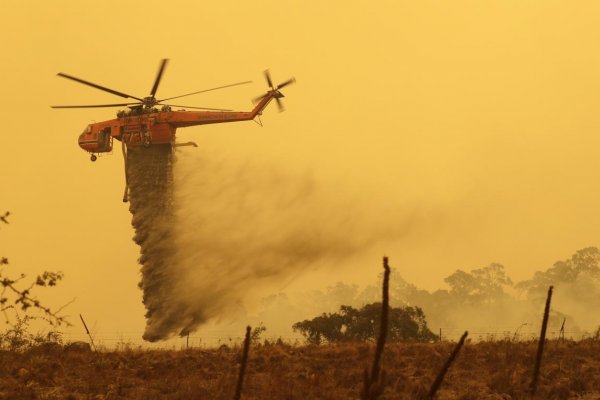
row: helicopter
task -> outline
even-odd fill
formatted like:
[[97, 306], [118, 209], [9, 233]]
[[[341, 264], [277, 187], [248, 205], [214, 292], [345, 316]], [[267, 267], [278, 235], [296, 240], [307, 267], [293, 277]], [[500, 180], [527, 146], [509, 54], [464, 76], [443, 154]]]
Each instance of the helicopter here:
[[[156, 94], [169, 59], [162, 59], [149, 96], [137, 97], [60, 72], [58, 76], [128, 99], [137, 100], [133, 102], [111, 104], [50, 106], [55, 109], [129, 107], [128, 111], [119, 111], [115, 119], [89, 124], [78, 137], [78, 145], [90, 154], [90, 161], [96, 161], [99, 154], [112, 152], [114, 138], [120, 141], [125, 162], [127, 162], [127, 149], [134, 147], [171, 144], [173, 146], [198, 146], [193, 142], [175, 144], [176, 129], [180, 128], [201, 125], [233, 122], [255, 120], [274, 98], [281, 113], [284, 109], [281, 100], [284, 96], [279, 90], [296, 81], [294, 77], [274, 86], [268, 69], [263, 72], [270, 90], [254, 99], [255, 107], [250, 111], [236, 111], [225, 109], [176, 105], [164, 102], [184, 97], [220, 89], [251, 83], [251, 81], [246, 81], [193, 92], [168, 98], [157, 99]], [[127, 203], [127, 186], [123, 200]], [[174, 111], [172, 107], [180, 107], [184, 109]], [[194, 109], [202, 111], [187, 111], [187, 109]]]

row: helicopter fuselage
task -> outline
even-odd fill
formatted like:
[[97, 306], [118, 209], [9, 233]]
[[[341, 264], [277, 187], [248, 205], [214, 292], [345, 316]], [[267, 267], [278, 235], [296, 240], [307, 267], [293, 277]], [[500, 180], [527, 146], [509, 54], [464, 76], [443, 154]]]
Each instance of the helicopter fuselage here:
[[128, 147], [147, 146], [154, 144], [165, 144], [174, 143], [177, 128], [210, 124], [253, 120], [262, 111], [273, 98], [280, 97], [280, 93], [275, 91], [267, 93], [255, 107], [252, 111], [245, 112], [227, 111], [162, 111], [125, 116], [88, 125], [80, 135], [78, 139], [79, 146], [84, 150], [93, 154], [111, 152], [113, 138], [122, 142]]

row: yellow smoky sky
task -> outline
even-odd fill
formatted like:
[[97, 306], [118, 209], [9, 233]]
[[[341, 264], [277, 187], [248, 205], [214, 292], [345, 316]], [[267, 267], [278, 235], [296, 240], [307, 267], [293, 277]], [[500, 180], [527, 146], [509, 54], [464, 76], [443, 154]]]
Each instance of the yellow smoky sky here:
[[52, 110], [49, 105], [118, 103], [123, 99], [55, 76], [60, 71], [140, 97], [149, 94], [160, 58], [171, 59], [158, 92], [165, 97], [251, 79], [253, 84], [187, 98], [184, 104], [245, 110], [252, 108], [251, 99], [267, 90], [261, 71], [269, 67], [276, 83], [295, 75], [297, 84], [284, 89], [286, 112], [280, 114], [272, 105], [263, 115], [264, 128], [250, 122], [181, 129], [178, 136], [215, 150], [215, 156], [267, 161], [293, 172], [309, 171], [323, 182], [341, 186], [337, 196], [367, 195], [371, 207], [383, 202], [419, 215], [405, 236], [376, 247], [343, 270], [313, 272], [299, 278], [298, 288], [322, 287], [325, 282], [372, 282], [379, 271], [381, 255], [387, 254], [406, 279], [429, 290], [443, 286], [443, 278], [458, 268], [469, 269], [499, 261], [516, 281], [522, 279], [585, 246], [600, 245], [600, 112], [600, 4], [596, 1], [517, 0], [487, 1], [250, 1], [19, 1], [7, 0], [0, 15], [0, 107], [2, 119], [0, 138], [0, 210], [11, 210], [10, 226], [0, 226], [0, 255], [8, 257], [14, 270], [33, 276], [44, 269], [64, 271], [66, 278], [57, 289], [39, 293], [54, 307], [76, 298], [67, 310], [73, 323], [81, 312], [99, 330], [106, 332], [142, 332], [144, 323], [137, 260], [139, 249], [132, 241], [131, 214], [121, 200], [124, 182], [123, 162], [118, 151], [93, 163], [77, 145], [77, 136], [89, 122], [114, 118], [115, 109]]

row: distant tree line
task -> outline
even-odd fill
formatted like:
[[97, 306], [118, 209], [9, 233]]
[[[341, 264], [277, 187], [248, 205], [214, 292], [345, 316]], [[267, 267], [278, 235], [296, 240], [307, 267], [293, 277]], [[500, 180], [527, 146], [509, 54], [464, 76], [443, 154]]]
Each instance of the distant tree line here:
[[[571, 331], [596, 331], [600, 321], [594, 317], [600, 307], [600, 250], [596, 247], [587, 247], [577, 251], [569, 258], [556, 262], [548, 269], [535, 272], [530, 279], [514, 283], [501, 263], [495, 263], [468, 270], [458, 269], [443, 280], [448, 287], [432, 291], [423, 290], [405, 280], [397, 269], [392, 269], [389, 293], [397, 329], [396, 333], [390, 333], [391, 340], [429, 340], [425, 316], [430, 327], [452, 329], [464, 328], [465, 323], [482, 328], [503, 329], [513, 334], [517, 328], [525, 323], [536, 322], [550, 284], [555, 287], [555, 299], [550, 317], [550, 329], [557, 330], [565, 319]], [[370, 306], [380, 300], [380, 284], [376, 283], [361, 289], [357, 286], [339, 282], [323, 291], [313, 291], [305, 294], [295, 303], [284, 295], [278, 297], [272, 306], [280, 316], [285, 308], [295, 308], [294, 314], [308, 310], [313, 310], [315, 318], [293, 323], [293, 329], [311, 342], [334, 342], [353, 339], [372, 340], [377, 320], [376, 305], [371, 312]], [[420, 329], [411, 328], [410, 317]]]

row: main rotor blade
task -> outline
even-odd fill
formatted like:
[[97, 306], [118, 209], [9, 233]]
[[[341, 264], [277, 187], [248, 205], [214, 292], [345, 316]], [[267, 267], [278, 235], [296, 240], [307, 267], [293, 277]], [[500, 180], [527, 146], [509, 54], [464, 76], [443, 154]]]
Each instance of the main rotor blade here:
[[268, 69], [264, 71], [264, 74], [268, 84], [271, 89], [274, 89], [270, 74], [269, 70]]
[[113, 104], [93, 105], [85, 105], [65, 106], [51, 106], [51, 108], [59, 109], [62, 108], [95, 108], [114, 107], [118, 107], [136, 105], [142, 105], [142, 103], [122, 103], [120, 104]]
[[166, 66], [168, 62], [168, 59], [163, 59], [159, 68], [159, 70], [150, 94], [153, 98], [154, 97], [157, 90]]
[[143, 99], [110, 89], [84, 80], [79, 78], [62, 73], [58, 73], [57, 75], [77, 82], [96, 88], [124, 98], [132, 98], [141, 101], [143, 101]]
[[245, 82], [240, 82], [232, 84], [222, 86], [204, 90], [199, 91], [186, 94], [165, 99], [159, 100], [159, 102], [166, 101], [174, 99], [192, 95], [206, 92], [230, 87], [235, 86], [251, 83], [253, 82], [251, 81], [243, 81]]
[[290, 84], [295, 83], [295, 78], [292, 78], [282, 83], [277, 86], [276, 90], [278, 90]]
[[275, 97], [275, 99], [277, 103], [279, 112], [283, 112], [285, 109], [285, 108], [282, 103], [279, 97]]
[[209, 108], [205, 107], [195, 107], [182, 105], [164, 104], [160, 103], [159, 105], [164, 105], [172, 107], [178, 107], [194, 109], [206, 110], [217, 111], [232, 111], [234, 110], [228, 109]]

